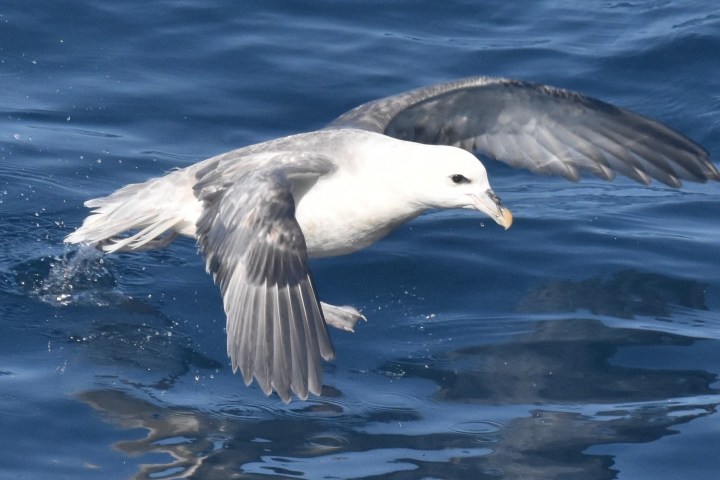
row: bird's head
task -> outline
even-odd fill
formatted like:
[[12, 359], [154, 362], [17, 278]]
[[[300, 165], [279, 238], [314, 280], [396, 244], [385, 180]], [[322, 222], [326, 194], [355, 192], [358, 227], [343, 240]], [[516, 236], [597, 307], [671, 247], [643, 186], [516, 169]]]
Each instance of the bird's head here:
[[500, 225], [507, 229], [511, 226], [513, 220], [510, 211], [502, 205], [500, 200], [493, 191], [489, 183], [486, 170], [482, 163], [473, 154], [455, 147], [423, 145], [423, 158], [418, 159], [416, 166], [411, 171], [417, 185], [423, 185], [419, 192], [420, 200], [426, 208], [437, 208], [441, 209], [462, 208], [480, 210]]

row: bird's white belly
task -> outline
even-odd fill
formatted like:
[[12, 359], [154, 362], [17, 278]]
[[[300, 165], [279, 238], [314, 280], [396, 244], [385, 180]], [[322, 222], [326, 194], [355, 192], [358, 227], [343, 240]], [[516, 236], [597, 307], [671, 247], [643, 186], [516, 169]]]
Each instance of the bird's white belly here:
[[326, 183], [320, 182], [298, 201], [296, 208], [296, 218], [304, 234], [309, 257], [322, 257], [348, 254], [366, 247], [383, 237], [397, 226], [420, 213], [401, 210], [397, 208], [390, 209], [388, 205], [394, 204], [389, 199], [381, 197], [375, 192], [360, 190], [357, 186], [338, 181]]
[[395, 226], [389, 225], [384, 227], [376, 222], [368, 222], [365, 215], [359, 215], [360, 212], [353, 208], [330, 209], [326, 207], [323, 212], [311, 207], [302, 203], [296, 212], [296, 217], [304, 235], [309, 257], [317, 257], [332, 256], [348, 254], [368, 246], [384, 236]]

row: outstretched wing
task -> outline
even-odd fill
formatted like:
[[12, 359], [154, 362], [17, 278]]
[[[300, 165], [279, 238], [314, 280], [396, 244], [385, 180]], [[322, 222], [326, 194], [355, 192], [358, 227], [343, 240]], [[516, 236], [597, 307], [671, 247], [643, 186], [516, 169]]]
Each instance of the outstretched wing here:
[[227, 350], [232, 362], [233, 371], [240, 369], [247, 385], [254, 377], [267, 396], [275, 390], [283, 401], [288, 402], [293, 391], [301, 400], [307, 398], [309, 392], [319, 395], [322, 387], [321, 359], [330, 360], [334, 354], [308, 267], [305, 238], [294, 216], [295, 205], [291, 190], [293, 179], [321, 176], [332, 170], [332, 164], [326, 159], [305, 154], [281, 152], [254, 155], [246, 159], [253, 169], [235, 169], [234, 175], [226, 175], [229, 170], [220, 164], [213, 170], [204, 172], [195, 188], [204, 204], [203, 213], [197, 224], [198, 243], [206, 262], [206, 268], [221, 289], [227, 321]]
[[330, 124], [328, 128], [358, 128], [382, 133], [396, 138], [424, 143], [452, 145], [484, 154], [518, 168], [526, 168], [534, 172], [560, 175], [572, 181], [579, 180], [581, 171], [590, 172], [604, 179], [613, 179], [616, 171], [644, 184], [650, 184], [652, 177], [670, 186], [679, 187], [682, 179], [701, 182], [720, 179], [720, 174], [703, 148], [679, 133], [655, 121], [632, 112], [580, 94], [543, 85], [497, 78], [476, 77], [419, 89], [364, 104], [344, 114]]

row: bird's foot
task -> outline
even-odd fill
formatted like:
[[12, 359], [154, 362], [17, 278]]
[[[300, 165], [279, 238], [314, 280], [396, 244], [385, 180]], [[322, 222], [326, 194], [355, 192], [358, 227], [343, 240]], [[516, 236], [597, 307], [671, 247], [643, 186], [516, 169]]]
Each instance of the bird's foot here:
[[325, 317], [326, 324], [335, 328], [351, 332], [354, 332], [354, 327], [358, 320], [366, 321], [365, 316], [361, 314], [358, 310], [351, 306], [336, 306], [321, 302], [321, 306]]

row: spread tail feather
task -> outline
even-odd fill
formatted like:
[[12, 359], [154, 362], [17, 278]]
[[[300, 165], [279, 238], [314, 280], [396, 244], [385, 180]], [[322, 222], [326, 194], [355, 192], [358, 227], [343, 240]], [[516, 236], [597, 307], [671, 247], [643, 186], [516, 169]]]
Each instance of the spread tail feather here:
[[67, 236], [64, 241], [68, 243], [84, 243], [94, 245], [107, 252], [154, 249], [166, 246], [180, 234], [193, 236], [195, 228], [193, 215], [200, 205], [192, 194], [190, 179], [183, 171], [175, 171], [163, 177], [155, 178], [143, 183], [127, 185], [108, 196], [89, 200], [84, 204], [93, 211], [78, 229]]

